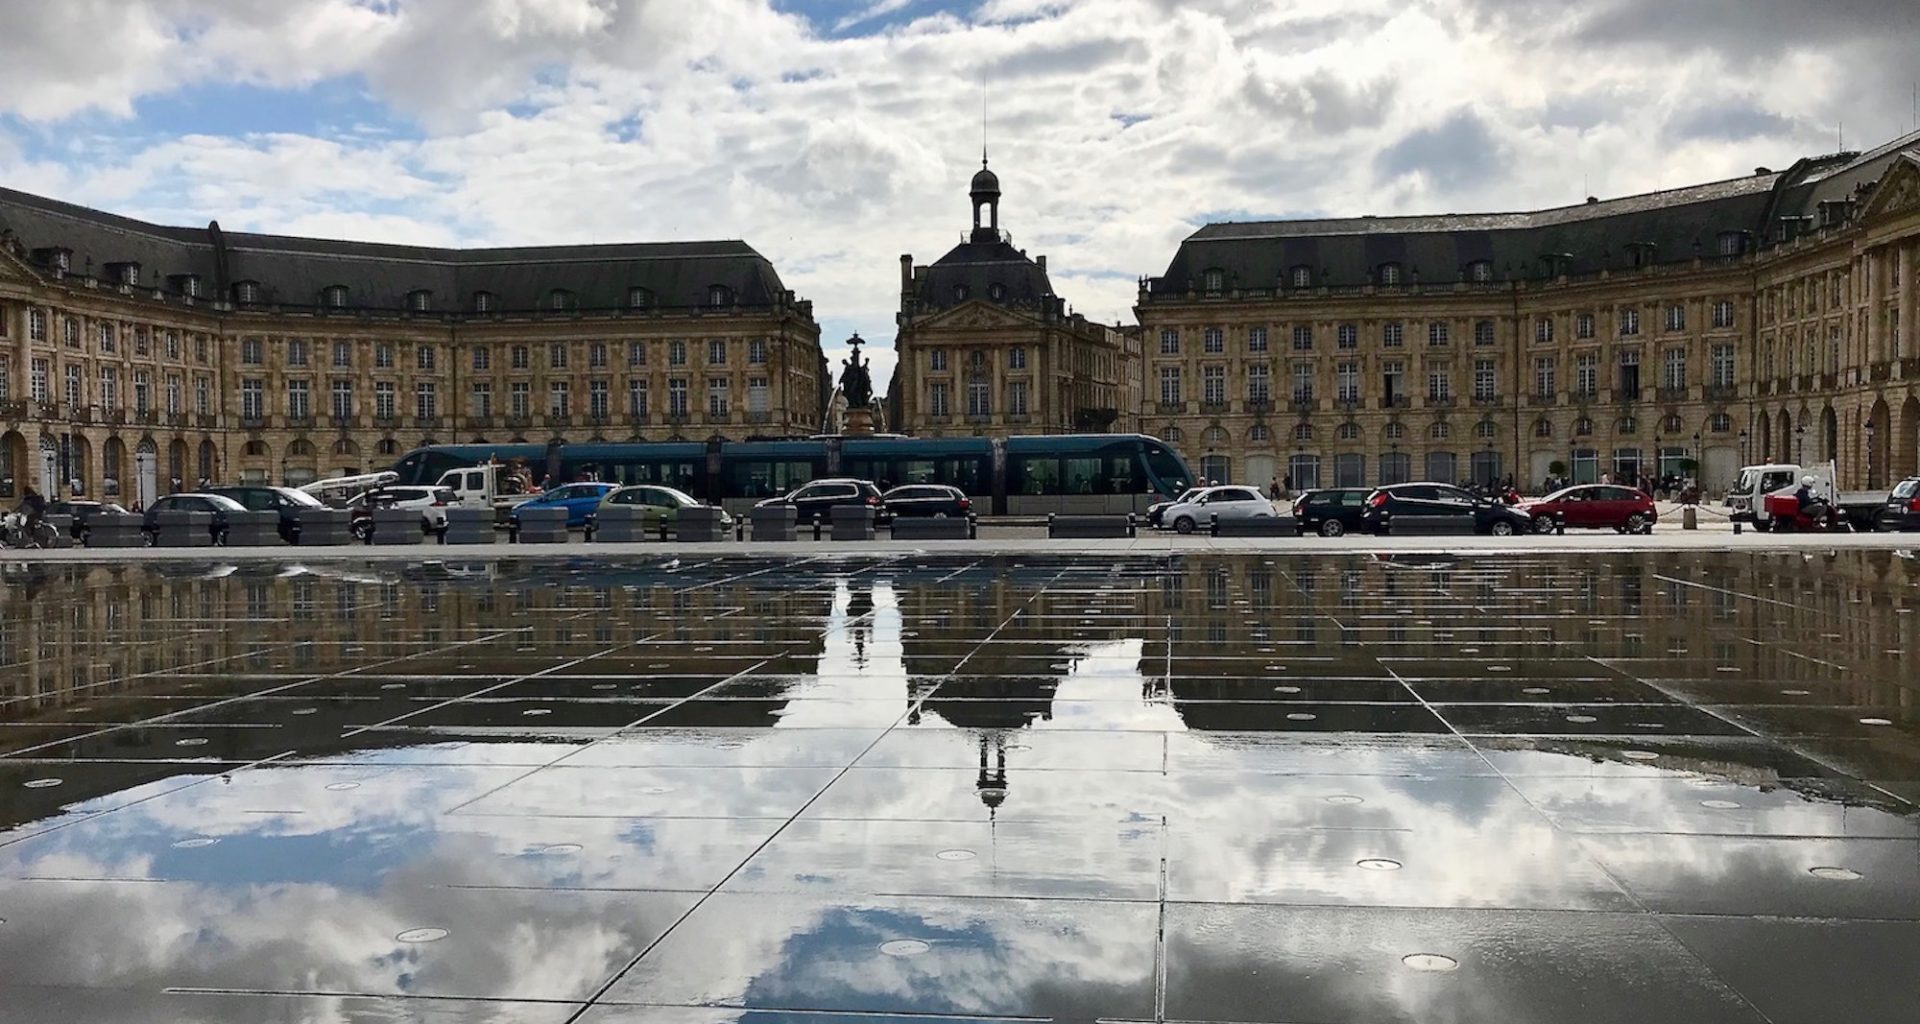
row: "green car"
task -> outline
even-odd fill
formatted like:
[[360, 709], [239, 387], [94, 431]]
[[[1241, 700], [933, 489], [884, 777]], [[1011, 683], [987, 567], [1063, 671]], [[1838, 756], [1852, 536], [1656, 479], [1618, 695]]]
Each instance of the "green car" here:
[[[687, 507], [699, 507], [702, 503], [681, 490], [661, 485], [642, 484], [619, 487], [603, 496], [595, 512], [610, 505], [635, 506], [642, 508], [644, 521], [648, 529], [656, 528], [663, 521], [672, 526], [677, 519], [679, 509]], [[721, 521], [723, 529], [731, 529], [733, 525], [732, 516], [722, 512]]]

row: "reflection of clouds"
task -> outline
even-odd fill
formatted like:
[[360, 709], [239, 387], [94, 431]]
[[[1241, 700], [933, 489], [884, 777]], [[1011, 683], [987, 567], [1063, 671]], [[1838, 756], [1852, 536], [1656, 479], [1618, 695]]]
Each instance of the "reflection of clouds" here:
[[1743, 785], [1711, 778], [1611, 778], [1600, 782], [1562, 778], [1515, 778], [1512, 783], [1561, 828], [1573, 832], [1619, 833], [1626, 832], [1798, 836], [1920, 838], [1920, 814], [1912, 806], [1874, 793], [1858, 784], [1810, 779], [1793, 780], [1794, 787]]
[[861, 708], [862, 718], [887, 724], [907, 714], [908, 684], [902, 636], [902, 611], [892, 582], [882, 580], [865, 583], [844, 579], [836, 580], [833, 601], [822, 640], [817, 679], [808, 681], [806, 699], [789, 702], [775, 726], [779, 728], [847, 727], [849, 709]]

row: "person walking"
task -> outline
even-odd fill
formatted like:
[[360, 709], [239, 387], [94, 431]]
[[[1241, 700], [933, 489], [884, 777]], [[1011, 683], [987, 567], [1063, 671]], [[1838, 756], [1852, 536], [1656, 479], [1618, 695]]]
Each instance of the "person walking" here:
[[1282, 489], [1281, 493], [1283, 498], [1291, 498], [1294, 488], [1294, 479], [1290, 473], [1282, 479]]
[[1281, 496], [1280, 481], [1278, 477], [1271, 478], [1271, 480], [1268, 490], [1268, 496], [1271, 501], [1278, 501]]

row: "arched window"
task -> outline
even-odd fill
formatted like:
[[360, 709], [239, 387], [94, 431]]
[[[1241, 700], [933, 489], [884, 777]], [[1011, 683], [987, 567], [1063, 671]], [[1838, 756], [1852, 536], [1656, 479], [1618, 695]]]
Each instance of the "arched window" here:
[[1168, 425], [1162, 433], [1161, 439], [1170, 444], [1179, 444], [1183, 439], [1183, 432], [1176, 426]]
[[304, 439], [296, 439], [289, 444], [286, 453], [288, 458], [310, 458], [316, 453], [312, 443]]
[[1405, 431], [1404, 424], [1397, 422], [1391, 422], [1385, 427], [1384, 434], [1386, 439], [1390, 441], [1396, 441], [1404, 439]]
[[1361, 431], [1357, 423], [1347, 422], [1339, 425], [1336, 431], [1336, 438], [1341, 441], [1353, 441], [1358, 440]]
[[1429, 438], [1432, 440], [1447, 440], [1450, 436], [1450, 427], [1448, 423], [1443, 421], [1432, 424], [1429, 430]]
[[376, 451], [382, 455], [393, 455], [398, 453], [398, 442], [391, 438], [383, 438], [376, 444]]
[[1202, 438], [1204, 444], [1211, 447], [1225, 445], [1228, 439], [1225, 430], [1218, 426], [1207, 427]]
[[332, 454], [346, 456], [358, 456], [359, 448], [355, 442], [347, 438], [341, 438], [332, 445]]
[[255, 438], [246, 442], [243, 448], [243, 454], [248, 457], [255, 458], [260, 458], [268, 456], [268, 447], [265, 441]]
[[1683, 422], [1678, 415], [1669, 415], [1662, 420], [1661, 431], [1668, 435], [1676, 435], [1684, 431]]
[[1381, 286], [1390, 287], [1399, 286], [1402, 282], [1402, 269], [1400, 264], [1396, 262], [1382, 263], [1378, 268], [1378, 282]]
[[1715, 413], [1710, 419], [1709, 430], [1714, 433], [1728, 433], [1732, 431], [1732, 417], [1726, 413]]
[[1535, 422], [1533, 436], [1536, 438], [1544, 439], [1553, 437], [1553, 427], [1551, 421], [1546, 418], [1541, 418]]
[[1271, 442], [1271, 429], [1263, 424], [1255, 424], [1249, 430], [1248, 439], [1250, 443], [1258, 444]]
[[1475, 425], [1475, 434], [1478, 439], [1491, 439], [1495, 437], [1497, 433], [1497, 426], [1492, 420], [1484, 420]]
[[1310, 423], [1303, 422], [1295, 425], [1293, 432], [1293, 437], [1296, 442], [1310, 442], [1314, 440], [1314, 429]]
[[1616, 428], [1617, 433], [1624, 435], [1632, 435], [1637, 433], [1637, 420], [1630, 416], [1621, 418], [1618, 422]]
[[1573, 432], [1575, 436], [1583, 437], [1593, 435], [1594, 427], [1593, 421], [1589, 418], [1583, 417], [1576, 420], [1574, 425]]

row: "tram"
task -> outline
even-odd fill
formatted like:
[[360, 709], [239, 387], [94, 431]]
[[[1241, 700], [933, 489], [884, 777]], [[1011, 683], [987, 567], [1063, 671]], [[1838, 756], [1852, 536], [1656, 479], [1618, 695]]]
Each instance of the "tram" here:
[[1144, 435], [1098, 434], [924, 439], [893, 435], [729, 442], [617, 442], [437, 445], [408, 451], [393, 467], [400, 484], [435, 485], [446, 471], [488, 464], [524, 464], [535, 482], [548, 487], [579, 480], [664, 484], [735, 512], [816, 479], [842, 476], [872, 480], [884, 488], [906, 484], [944, 484], [963, 489], [983, 511], [1014, 516], [1143, 512], [1148, 504], [1177, 496], [1196, 479], [1183, 458], [1165, 443]]

